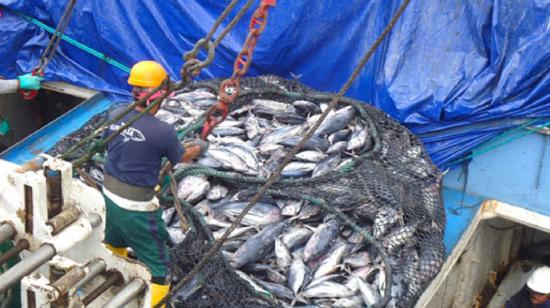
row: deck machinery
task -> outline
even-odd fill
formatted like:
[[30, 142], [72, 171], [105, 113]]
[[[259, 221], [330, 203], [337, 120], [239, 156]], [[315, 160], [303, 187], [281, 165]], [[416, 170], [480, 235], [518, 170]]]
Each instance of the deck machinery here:
[[[22, 307], [149, 307], [151, 295], [149, 285], [150, 273], [143, 265], [131, 259], [123, 258], [113, 254], [102, 245], [104, 235], [105, 207], [101, 193], [72, 177], [72, 164], [42, 154], [32, 171], [23, 171], [19, 166], [6, 161], [0, 161], [0, 242], [13, 241], [13, 247], [0, 255], [0, 264], [5, 270], [0, 276], [0, 293], [8, 291], [12, 286], [20, 283]], [[10, 268], [6, 268], [6, 262], [17, 255], [21, 258], [19, 262]]]

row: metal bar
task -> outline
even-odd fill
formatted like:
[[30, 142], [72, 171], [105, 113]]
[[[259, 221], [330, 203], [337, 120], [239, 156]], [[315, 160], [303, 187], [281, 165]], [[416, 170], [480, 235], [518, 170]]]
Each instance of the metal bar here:
[[6, 241], [11, 239], [15, 236], [16, 232], [12, 225], [8, 224], [9, 223], [5, 223], [1, 225], [0, 226], [0, 244]]
[[115, 271], [111, 271], [108, 275], [107, 279], [83, 299], [82, 302], [85, 306], [89, 305], [92, 302], [104, 292], [113, 285], [120, 281], [122, 281], [122, 276], [119, 272]]
[[1, 266], [12, 258], [18, 255], [22, 250], [30, 248], [29, 247], [29, 243], [27, 240], [23, 239], [19, 240], [17, 244], [13, 247], [0, 256], [0, 266]]
[[89, 282], [98, 275], [104, 272], [106, 268], [106, 263], [101, 259], [95, 259], [88, 264], [86, 265], [84, 270], [87, 274], [70, 289], [70, 295], [74, 294], [78, 289]]
[[75, 267], [72, 269], [52, 284], [52, 287], [56, 288], [59, 293], [57, 299], [63, 297], [73, 285], [81, 280], [85, 277], [86, 273], [84, 267]]
[[145, 287], [145, 282], [138, 278], [134, 279], [121, 290], [107, 303], [102, 307], [107, 308], [114, 308], [123, 307], [140, 294]]
[[79, 218], [81, 214], [81, 210], [74, 206], [72, 206], [67, 208], [52, 218], [45, 223], [52, 228], [51, 235], [56, 235]]
[[91, 213], [88, 215], [88, 219], [93, 229], [94, 228], [98, 227], [101, 224], [102, 220], [102, 216], [96, 213]]
[[21, 280], [21, 278], [27, 275], [39, 267], [52, 258], [55, 254], [55, 249], [52, 245], [46, 244], [39, 248], [29, 256], [23, 260], [12, 267], [7, 271], [0, 276], [0, 293], [5, 292], [12, 284], [16, 283]]

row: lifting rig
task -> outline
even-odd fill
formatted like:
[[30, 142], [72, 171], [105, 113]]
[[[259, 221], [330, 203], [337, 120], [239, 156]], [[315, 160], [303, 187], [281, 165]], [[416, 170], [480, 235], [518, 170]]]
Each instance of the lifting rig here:
[[111, 253], [102, 244], [104, 234], [105, 210], [104, 201], [101, 193], [78, 180], [72, 178], [72, 164], [42, 154], [40, 170], [22, 172], [19, 166], [0, 159], [0, 243], [12, 240], [15, 246], [0, 256], [0, 265], [4, 265], [10, 258], [21, 254], [22, 260], [0, 275], [0, 294], [20, 282], [22, 307], [149, 307], [151, 294], [149, 286], [151, 277], [145, 266], [131, 259], [120, 257]]

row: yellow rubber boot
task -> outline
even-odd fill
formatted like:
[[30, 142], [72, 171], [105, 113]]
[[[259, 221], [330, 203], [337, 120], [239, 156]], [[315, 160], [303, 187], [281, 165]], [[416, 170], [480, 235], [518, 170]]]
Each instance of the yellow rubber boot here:
[[[170, 284], [163, 285], [159, 284], [151, 283], [151, 294], [152, 292], [151, 299], [151, 307], [153, 307], [158, 303], [169, 293], [170, 285]], [[163, 305], [160, 307], [165, 308], [166, 306], [167, 305]]]
[[119, 256], [126, 257], [127, 259], [128, 255], [128, 251], [127, 248], [124, 247], [120, 248], [113, 247], [112, 245], [108, 244], [104, 244], [106, 248], [115, 254]]

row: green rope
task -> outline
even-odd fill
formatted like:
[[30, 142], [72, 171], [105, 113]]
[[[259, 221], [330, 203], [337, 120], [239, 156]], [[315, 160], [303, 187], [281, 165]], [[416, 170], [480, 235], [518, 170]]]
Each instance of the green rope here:
[[[130, 73], [130, 68], [123, 64], [90, 47], [64, 34], [63, 33], [62, 39], [72, 45], [90, 54], [111, 65], [127, 73]], [[52, 34], [54, 34], [56, 30], [36, 19], [19, 12], [6, 8], [6, 10], [15, 14], [27, 21]]]
[[[493, 138], [488, 141], [482, 146], [486, 147], [475, 150], [470, 154], [466, 156], [444, 164], [441, 166], [444, 167], [451, 166], [474, 158], [517, 140], [526, 136], [540, 131], [545, 128], [550, 127], [550, 121], [546, 122], [539, 126], [533, 128], [529, 130], [524, 130], [529, 126], [543, 119], [544, 118], [538, 118], [527, 122], [513, 129], [507, 131]], [[516, 132], [520, 133], [514, 136], [513, 136]], [[500, 140], [504, 140], [501, 142], [496, 142]]]

